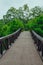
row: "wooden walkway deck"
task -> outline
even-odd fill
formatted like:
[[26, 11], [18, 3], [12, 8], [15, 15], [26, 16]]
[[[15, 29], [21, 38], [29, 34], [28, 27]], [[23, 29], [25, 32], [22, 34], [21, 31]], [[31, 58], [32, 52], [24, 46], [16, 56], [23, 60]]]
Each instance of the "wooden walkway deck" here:
[[34, 45], [34, 42], [31, 36], [30, 32], [26, 31], [22, 32], [21, 32], [20, 36], [18, 38], [14, 43], [12, 46], [7, 52], [0, 60], [0, 65], [43, 65], [43, 63], [38, 53], [37, 52], [37, 51]]

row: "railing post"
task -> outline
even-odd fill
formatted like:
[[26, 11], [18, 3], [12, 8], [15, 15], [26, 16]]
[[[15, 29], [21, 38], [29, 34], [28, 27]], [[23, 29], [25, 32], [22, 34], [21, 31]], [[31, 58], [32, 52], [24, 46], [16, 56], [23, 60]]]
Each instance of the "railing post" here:
[[3, 53], [2, 42], [1, 40], [0, 42], [0, 50], [1, 56]]
[[8, 39], [4, 40], [6, 41], [6, 50], [9, 49]]
[[11, 38], [9, 36], [8, 41], [8, 42], [11, 47]]
[[1, 45], [1, 56], [3, 54], [2, 43]]
[[14, 36], [11, 37], [12, 43], [14, 43]]
[[42, 57], [43, 55], [43, 42], [42, 44], [41, 50], [42, 52]]
[[38, 51], [41, 51], [41, 43], [39, 39], [38, 42]]
[[4, 37], [1, 37], [0, 40], [0, 54], [2, 55], [4, 50], [8, 50], [9, 49], [9, 45], [12, 45], [10, 44], [15, 42], [13, 41], [17, 38], [21, 31], [21, 29], [17, 30], [16, 32]]

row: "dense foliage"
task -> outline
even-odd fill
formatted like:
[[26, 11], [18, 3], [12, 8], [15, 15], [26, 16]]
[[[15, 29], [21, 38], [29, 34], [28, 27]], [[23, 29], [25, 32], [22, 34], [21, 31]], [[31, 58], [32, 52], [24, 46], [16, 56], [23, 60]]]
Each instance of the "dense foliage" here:
[[40, 35], [43, 36], [43, 9], [38, 6], [36, 6], [33, 8], [29, 10], [29, 8], [27, 4], [26, 3], [23, 7], [19, 7], [19, 9], [17, 9], [13, 7], [12, 7], [7, 11], [6, 15], [3, 15], [3, 19], [1, 20], [0, 21], [0, 37], [8, 35], [14, 32], [20, 28], [22, 28], [22, 30], [33, 30]]
[[0, 20], [0, 36], [1, 38], [2, 28], [4, 25], [4, 24], [3, 20]]
[[37, 33], [43, 37], [43, 14], [41, 14], [41, 15], [30, 20], [27, 24], [27, 29], [33, 30]]
[[[0, 37], [3, 36], [5, 36], [14, 32], [20, 28], [22, 28], [23, 30], [24, 27], [21, 20], [17, 19], [12, 19], [12, 20], [8, 22], [8, 23], [3, 25], [0, 29], [1, 29], [0, 33]], [[1, 24], [1, 23], [0, 22], [0, 24]]]

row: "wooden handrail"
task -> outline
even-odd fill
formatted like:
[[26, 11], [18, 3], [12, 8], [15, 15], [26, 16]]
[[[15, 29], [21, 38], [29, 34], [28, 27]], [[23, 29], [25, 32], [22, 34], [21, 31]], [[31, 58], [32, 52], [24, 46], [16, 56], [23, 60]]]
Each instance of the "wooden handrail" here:
[[39, 40], [43, 42], [43, 37], [42, 37], [34, 31], [32, 29], [32, 32]]
[[13, 35], [20, 31], [22, 29], [19, 29], [13, 33], [6, 36], [0, 37], [0, 40], [11, 37]]
[[37, 47], [38, 52], [39, 50], [39, 55], [41, 51], [41, 55], [40, 55], [43, 61], [43, 37], [42, 37], [33, 30], [31, 32], [30, 30], [33, 40], [34, 38], [34, 41]]
[[3, 51], [6, 50], [10, 49], [9, 48], [9, 44], [11, 46], [12, 43], [14, 43], [14, 41], [19, 35], [21, 31], [21, 28], [19, 29], [15, 32], [6, 36], [2, 37], [0, 37], [0, 54], [3, 55]]

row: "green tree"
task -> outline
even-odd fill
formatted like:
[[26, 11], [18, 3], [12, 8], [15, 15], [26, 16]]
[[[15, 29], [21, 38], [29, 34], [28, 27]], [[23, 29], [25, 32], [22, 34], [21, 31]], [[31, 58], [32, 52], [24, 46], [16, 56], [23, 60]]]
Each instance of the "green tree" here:
[[35, 17], [39, 16], [42, 12], [41, 8], [39, 6], [35, 6], [35, 7], [31, 9], [30, 16]]
[[29, 8], [27, 4], [26, 3], [23, 7], [24, 13], [24, 18], [26, 22], [26, 24], [29, 19]]

